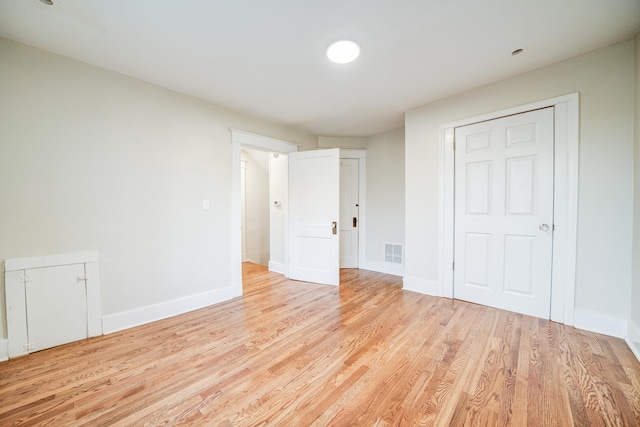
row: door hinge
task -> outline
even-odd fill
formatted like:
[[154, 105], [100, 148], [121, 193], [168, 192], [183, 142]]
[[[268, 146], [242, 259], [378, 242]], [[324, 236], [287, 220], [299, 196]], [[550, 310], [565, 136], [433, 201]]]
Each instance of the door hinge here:
[[455, 262], [452, 262], [452, 270], [456, 269], [455, 268]]
[[454, 139], [453, 144], [453, 149], [455, 152], [456, 147], [456, 143]]

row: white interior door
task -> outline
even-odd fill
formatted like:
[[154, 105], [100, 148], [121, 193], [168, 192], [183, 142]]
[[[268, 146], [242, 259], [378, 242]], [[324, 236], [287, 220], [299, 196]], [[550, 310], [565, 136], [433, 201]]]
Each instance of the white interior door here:
[[455, 238], [454, 261], [454, 298], [548, 319], [550, 314], [553, 217], [553, 164], [554, 158], [553, 107], [461, 127], [455, 129]]
[[340, 149], [330, 149], [290, 153], [289, 158], [289, 275], [291, 279], [334, 285], [339, 285], [339, 195]]
[[359, 163], [358, 159], [340, 159], [340, 166], [340, 268], [358, 268], [358, 251], [359, 191], [359, 184], [358, 180], [359, 174]]

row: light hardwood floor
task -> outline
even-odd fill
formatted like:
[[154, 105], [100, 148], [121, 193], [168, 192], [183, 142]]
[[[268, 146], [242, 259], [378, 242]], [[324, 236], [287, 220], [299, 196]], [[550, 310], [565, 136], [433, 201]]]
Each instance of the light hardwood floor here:
[[287, 280], [256, 265], [246, 263], [244, 297], [148, 325], [35, 353], [0, 364], [0, 425], [33, 425], [144, 426], [171, 425], [380, 426], [395, 425], [446, 426], [453, 425], [502, 426], [640, 426], [640, 364], [623, 341], [526, 316], [462, 302], [402, 291], [399, 277], [358, 270], [343, 270], [340, 288]]

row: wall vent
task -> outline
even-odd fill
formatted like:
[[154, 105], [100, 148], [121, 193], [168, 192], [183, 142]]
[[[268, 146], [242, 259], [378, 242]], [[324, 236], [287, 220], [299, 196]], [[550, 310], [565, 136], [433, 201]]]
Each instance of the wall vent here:
[[403, 264], [403, 246], [399, 244], [395, 244], [385, 243], [385, 262], [388, 263]]

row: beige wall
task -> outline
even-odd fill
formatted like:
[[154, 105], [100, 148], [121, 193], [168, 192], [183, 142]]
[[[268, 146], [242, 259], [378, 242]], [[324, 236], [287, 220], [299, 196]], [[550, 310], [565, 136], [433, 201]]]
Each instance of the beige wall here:
[[[236, 128], [300, 144], [302, 149], [314, 149], [318, 144], [315, 136], [247, 116], [137, 80], [4, 39], [0, 40], [0, 260], [90, 250], [99, 250], [103, 315], [113, 314], [229, 286], [230, 282], [230, 127]], [[0, 301], [0, 335], [6, 336], [4, 301]], [[202, 199], [211, 200], [211, 210], [202, 210]], [[0, 295], [4, 297], [4, 279], [0, 277]]]
[[580, 157], [577, 267], [575, 307], [619, 318], [628, 318], [631, 292], [631, 253], [633, 182], [633, 84], [634, 41], [628, 41], [456, 96], [407, 112], [405, 157], [406, 167], [406, 258], [405, 274], [425, 283], [438, 281], [438, 226], [439, 152], [438, 127], [442, 124], [574, 92], [580, 92]]
[[331, 148], [354, 149], [367, 149], [367, 138], [353, 137], [334, 137], [318, 136], [317, 140], [319, 149]]
[[404, 244], [404, 208], [405, 204], [404, 183], [405, 170], [404, 165], [404, 129], [399, 129], [387, 133], [376, 135], [367, 139], [367, 236], [366, 244], [367, 248], [367, 260], [376, 263], [384, 262], [384, 243]]
[[[635, 103], [634, 158], [634, 221], [633, 256], [633, 284], [630, 313], [632, 322], [634, 323], [636, 328], [640, 329], [640, 33], [635, 39]], [[640, 342], [637, 344], [640, 349]]]

